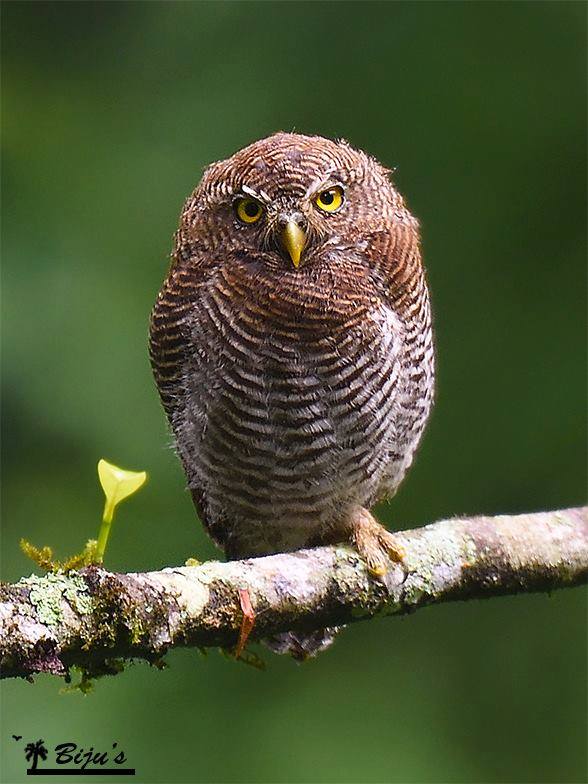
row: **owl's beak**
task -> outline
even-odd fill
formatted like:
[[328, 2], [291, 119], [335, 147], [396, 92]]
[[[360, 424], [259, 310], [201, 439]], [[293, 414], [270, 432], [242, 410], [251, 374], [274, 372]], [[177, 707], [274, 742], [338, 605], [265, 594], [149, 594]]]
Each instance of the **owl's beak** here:
[[284, 247], [287, 251], [295, 267], [299, 268], [302, 253], [306, 243], [306, 234], [296, 221], [292, 220], [288, 220], [283, 229], [281, 235], [281, 239]]

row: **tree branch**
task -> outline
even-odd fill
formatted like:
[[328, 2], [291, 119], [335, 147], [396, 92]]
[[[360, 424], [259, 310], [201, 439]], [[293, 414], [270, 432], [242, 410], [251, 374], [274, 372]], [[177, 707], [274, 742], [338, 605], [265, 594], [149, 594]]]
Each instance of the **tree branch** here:
[[115, 574], [94, 566], [75, 572], [33, 576], [0, 587], [0, 660], [3, 677], [27, 677], [43, 671], [66, 676], [71, 665], [78, 665], [91, 675], [112, 672], [119, 658], [138, 658], [157, 664], [170, 648], [182, 646], [234, 646], [242, 618], [238, 590], [247, 587], [257, 616], [253, 635], [258, 638], [289, 630], [308, 630], [349, 623], [384, 614], [405, 614], [428, 604], [534, 591], [548, 591], [588, 581], [588, 507], [541, 513], [449, 520], [396, 534], [406, 554], [402, 564], [394, 564], [384, 579], [372, 578], [357, 554], [346, 546], [328, 547], [226, 563], [208, 562], [198, 566], [171, 568], [143, 574]]

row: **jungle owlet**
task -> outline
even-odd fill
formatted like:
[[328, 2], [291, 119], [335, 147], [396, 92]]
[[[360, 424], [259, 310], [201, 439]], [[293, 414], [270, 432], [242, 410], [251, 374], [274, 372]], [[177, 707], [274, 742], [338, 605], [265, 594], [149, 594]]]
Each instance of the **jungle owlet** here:
[[279, 132], [211, 165], [183, 208], [169, 272], [151, 315], [150, 348], [154, 374], [199, 516], [213, 539], [233, 559], [338, 542], [352, 542], [374, 573], [382, 574], [401, 554], [394, 538], [368, 511], [377, 501], [393, 494], [409, 468], [431, 408], [434, 383], [434, 353], [428, 292], [420, 254], [418, 225], [380, 163], [343, 141]]

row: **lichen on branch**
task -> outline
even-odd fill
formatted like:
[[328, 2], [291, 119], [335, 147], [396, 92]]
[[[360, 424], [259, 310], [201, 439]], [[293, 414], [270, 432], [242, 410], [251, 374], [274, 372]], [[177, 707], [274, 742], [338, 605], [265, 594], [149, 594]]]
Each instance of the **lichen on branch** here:
[[430, 604], [568, 587], [588, 581], [588, 507], [540, 513], [447, 520], [395, 534], [406, 555], [401, 563], [392, 565], [385, 578], [372, 577], [358, 555], [347, 546], [329, 547], [224, 563], [210, 562], [195, 566], [171, 567], [156, 572], [117, 574], [92, 565], [76, 572], [32, 576], [0, 587], [0, 663], [2, 677], [27, 677], [44, 672], [66, 676], [74, 665], [89, 675], [119, 672], [122, 659], [142, 659], [159, 665], [168, 650], [180, 646], [232, 648], [236, 643], [242, 618], [238, 590], [247, 588], [257, 617], [253, 637], [262, 638], [287, 630], [308, 630], [365, 620], [377, 615], [403, 614]]

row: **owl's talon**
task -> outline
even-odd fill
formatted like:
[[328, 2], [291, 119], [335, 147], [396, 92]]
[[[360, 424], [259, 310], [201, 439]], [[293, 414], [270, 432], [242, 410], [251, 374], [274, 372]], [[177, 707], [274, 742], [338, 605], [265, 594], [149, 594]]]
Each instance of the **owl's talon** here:
[[235, 651], [235, 658], [239, 659], [243, 652], [249, 636], [255, 625], [255, 613], [252, 607], [248, 589], [239, 589], [239, 600], [241, 609], [243, 613], [238, 642]]
[[405, 550], [396, 540], [393, 534], [386, 532], [387, 536], [382, 536], [382, 545], [385, 549], [388, 555], [390, 560], [399, 563], [403, 561], [406, 554]]
[[365, 561], [371, 576], [378, 578], [384, 577], [390, 568], [392, 562], [402, 562], [405, 555], [405, 550], [397, 541], [395, 536], [382, 526], [367, 509], [357, 508], [352, 518], [352, 530], [351, 539], [361, 557]]

